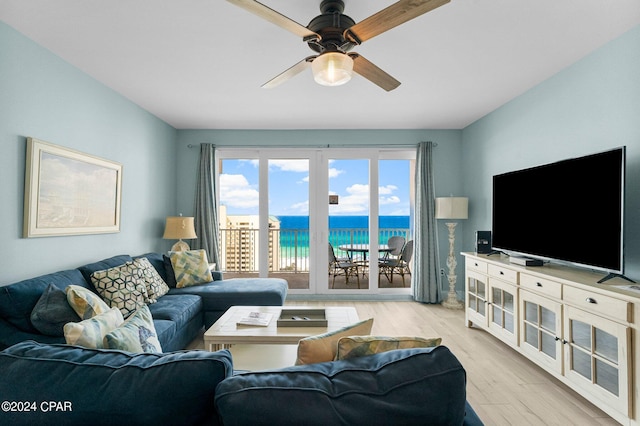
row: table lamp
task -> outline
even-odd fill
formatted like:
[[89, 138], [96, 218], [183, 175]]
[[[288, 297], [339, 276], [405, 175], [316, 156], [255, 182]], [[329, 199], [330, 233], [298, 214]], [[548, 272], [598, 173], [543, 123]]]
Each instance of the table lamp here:
[[181, 239], [193, 239], [197, 238], [194, 226], [194, 217], [172, 216], [166, 217], [166, 224], [164, 232], [163, 239], [178, 239], [179, 241], [172, 246], [171, 251], [186, 251], [190, 250], [189, 245]]
[[[449, 253], [447, 261], [447, 265], [449, 270], [448, 276], [449, 288], [447, 299], [442, 302], [443, 306], [450, 309], [461, 309], [465, 306], [457, 299], [455, 288], [457, 277], [455, 273], [455, 269], [457, 265], [454, 249], [455, 239], [455, 232], [456, 222], [446, 222], [449, 233]], [[468, 219], [468, 198], [464, 197], [454, 197], [440, 197], [436, 198], [436, 219]]]

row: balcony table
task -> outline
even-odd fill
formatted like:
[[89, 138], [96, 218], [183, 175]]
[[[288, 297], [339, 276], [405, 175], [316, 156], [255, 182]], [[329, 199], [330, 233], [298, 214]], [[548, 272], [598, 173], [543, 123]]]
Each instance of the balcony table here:
[[[352, 253], [362, 253], [362, 261], [354, 261], [357, 263], [361, 263], [363, 267], [363, 278], [365, 275], [365, 270], [368, 266], [368, 261], [367, 256], [370, 250], [370, 244], [350, 244], [340, 245], [338, 248], [349, 253], [349, 257], [352, 258]], [[382, 253], [387, 252], [391, 252], [392, 248], [385, 244], [381, 244], [378, 248], [378, 252]]]

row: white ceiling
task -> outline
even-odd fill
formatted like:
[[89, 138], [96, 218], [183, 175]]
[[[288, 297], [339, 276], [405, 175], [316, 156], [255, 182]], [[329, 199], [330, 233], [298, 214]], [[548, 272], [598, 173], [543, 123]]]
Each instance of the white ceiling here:
[[[12, 27], [176, 128], [185, 129], [461, 129], [640, 23], [640, 0], [456, 0], [363, 43], [355, 50], [403, 83], [395, 91], [386, 92], [358, 75], [341, 87], [323, 87], [314, 83], [310, 69], [275, 89], [261, 89], [263, 83], [313, 53], [298, 37], [224, 0], [130, 0], [126, 1], [70, 0], [0, 0], [0, 18]], [[305, 26], [319, 12], [319, 0], [265, 0], [261, 2]], [[358, 22], [391, 4], [396, 0], [345, 0], [345, 14]]]

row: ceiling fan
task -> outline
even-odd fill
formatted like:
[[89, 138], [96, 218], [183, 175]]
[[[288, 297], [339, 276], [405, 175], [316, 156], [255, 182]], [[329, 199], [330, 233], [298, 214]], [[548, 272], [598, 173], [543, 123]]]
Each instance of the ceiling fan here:
[[255, 0], [228, 0], [228, 1], [301, 37], [316, 54], [307, 57], [264, 84], [262, 88], [273, 88], [283, 83], [308, 68], [312, 68], [315, 81], [322, 85], [333, 86], [341, 85], [349, 81], [353, 71], [387, 91], [391, 91], [399, 86], [401, 83], [358, 53], [350, 52], [354, 47], [384, 32], [448, 3], [451, 0], [401, 0], [357, 23], [344, 13], [344, 0], [322, 0], [320, 7], [321, 14], [312, 19], [306, 27]]

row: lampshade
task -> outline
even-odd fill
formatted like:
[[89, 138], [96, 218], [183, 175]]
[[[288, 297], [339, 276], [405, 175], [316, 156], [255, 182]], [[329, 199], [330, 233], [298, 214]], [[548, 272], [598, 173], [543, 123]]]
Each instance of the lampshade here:
[[351, 79], [353, 70], [353, 60], [349, 55], [339, 52], [332, 51], [321, 54], [312, 61], [311, 66], [315, 81], [319, 84], [326, 86], [338, 86], [346, 83]]
[[464, 197], [438, 197], [436, 200], [436, 219], [468, 219], [468, 198]]
[[166, 218], [166, 224], [163, 239], [193, 239], [197, 238], [194, 226], [194, 217], [171, 216]]

